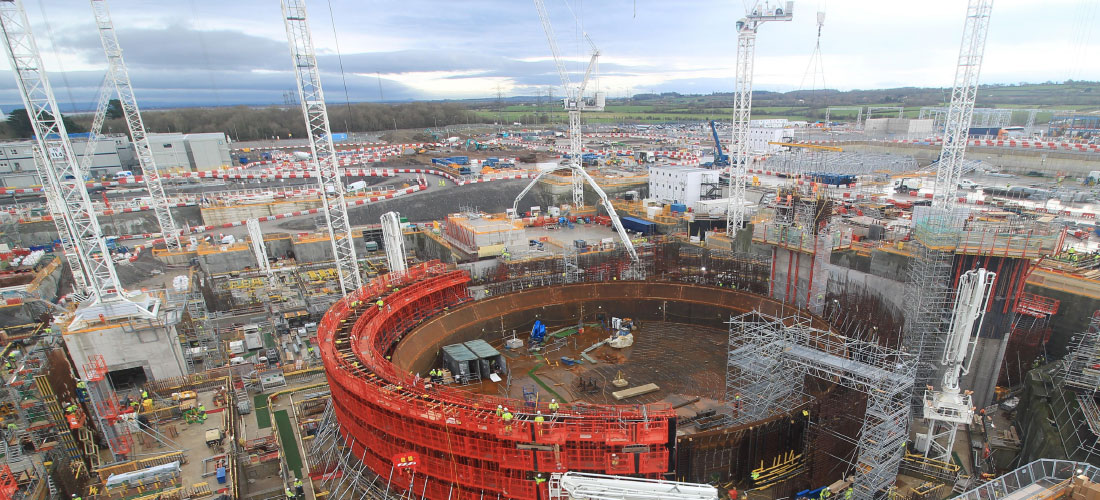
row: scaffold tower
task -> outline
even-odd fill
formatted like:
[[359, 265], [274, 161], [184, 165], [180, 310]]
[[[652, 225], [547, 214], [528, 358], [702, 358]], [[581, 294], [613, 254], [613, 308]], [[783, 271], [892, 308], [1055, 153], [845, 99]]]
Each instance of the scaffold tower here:
[[1065, 386], [1092, 394], [1100, 390], [1100, 369], [1094, 368], [1100, 364], [1100, 311], [1094, 312], [1086, 329], [1072, 338], [1070, 347], [1063, 363], [1062, 375]]
[[726, 382], [727, 406], [735, 423], [746, 423], [790, 412], [808, 400], [803, 387], [807, 376], [822, 378], [867, 395], [867, 405], [858, 440], [856, 461], [848, 465], [855, 475], [853, 498], [863, 500], [877, 498], [893, 486], [905, 451], [909, 425], [909, 397], [913, 387], [914, 359], [911, 355], [870, 342], [850, 338], [812, 328], [807, 317], [778, 318], [755, 311], [731, 318]]
[[[171, 250], [181, 249], [180, 231], [172, 215], [153, 153], [131, 84], [130, 78], [122, 56], [122, 51], [108, 9], [106, 0], [91, 0], [91, 4], [105, 54], [108, 61], [107, 77], [109, 82], [117, 91], [123, 114], [129, 130], [137, 159], [142, 172], [142, 177], [151, 198], [151, 204], [167, 248]], [[86, 151], [86, 156], [94, 153]]]
[[945, 337], [954, 299], [950, 281], [955, 250], [959, 237], [958, 229], [966, 217], [965, 213], [948, 214], [942, 210], [931, 207], [913, 207], [913, 237], [910, 243], [913, 256], [910, 260], [905, 289], [905, 303], [907, 307], [902, 341], [907, 350], [917, 357], [915, 387], [923, 390], [914, 392], [911, 399], [913, 414], [920, 416], [924, 403], [923, 388], [935, 384], [939, 361], [944, 349]]
[[335, 261], [335, 265], [343, 295], [363, 286], [357, 259], [345, 195], [346, 189], [342, 181], [322, 88], [317, 59], [308, 22], [305, 0], [281, 0], [282, 11], [298, 87], [301, 105], [308, 133], [314, 168], [318, 176], [323, 210]]

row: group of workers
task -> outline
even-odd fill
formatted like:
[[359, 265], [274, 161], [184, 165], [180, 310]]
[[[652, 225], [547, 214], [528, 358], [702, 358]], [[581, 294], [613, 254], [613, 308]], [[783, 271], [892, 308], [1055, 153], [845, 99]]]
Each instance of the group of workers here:
[[288, 486], [285, 490], [285, 493], [287, 500], [304, 500], [304, 482], [299, 478], [295, 477], [292, 486]]
[[[507, 408], [502, 405], [498, 405], [495, 413], [497, 417], [499, 417], [507, 430], [511, 430], [511, 422], [515, 419], [515, 415]], [[530, 419], [537, 424], [541, 424], [546, 421], [546, 417], [542, 414], [541, 410], [536, 410], [536, 413]], [[552, 399], [547, 408], [552, 412], [551, 417], [552, 418], [556, 416], [560, 406], [556, 401], [556, 399]]]

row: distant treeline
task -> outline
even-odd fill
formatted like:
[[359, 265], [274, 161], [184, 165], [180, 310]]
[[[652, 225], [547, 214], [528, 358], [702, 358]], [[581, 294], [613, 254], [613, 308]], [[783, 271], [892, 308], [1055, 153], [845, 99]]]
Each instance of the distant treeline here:
[[[180, 133], [223, 132], [236, 142], [277, 137], [306, 137], [305, 122], [299, 106], [258, 108], [243, 106], [210, 108], [189, 108], [143, 111], [142, 115], [147, 131], [155, 133], [176, 132]], [[451, 102], [415, 102], [400, 104], [384, 104], [356, 103], [349, 105], [330, 104], [328, 109], [332, 132], [367, 132], [400, 129], [414, 129], [468, 123], [479, 123], [479, 117], [464, 105]], [[65, 116], [66, 124], [71, 123], [70, 131], [87, 131], [91, 125], [92, 114]], [[3, 138], [30, 138], [29, 126], [12, 126], [6, 123], [0, 133]], [[125, 133], [127, 129], [124, 119], [116, 118], [105, 121], [104, 130], [116, 133]]]

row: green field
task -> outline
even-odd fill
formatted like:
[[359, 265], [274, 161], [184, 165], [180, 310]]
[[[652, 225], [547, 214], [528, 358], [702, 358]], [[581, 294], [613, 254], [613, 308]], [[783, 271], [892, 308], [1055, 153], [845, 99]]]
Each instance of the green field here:
[[[808, 90], [779, 93], [759, 90], [754, 94], [752, 118], [785, 118], [793, 120], [822, 121], [828, 107], [904, 107], [903, 117], [918, 118], [921, 107], [943, 107], [950, 96], [950, 88], [898, 88], [839, 92], [834, 90]], [[609, 99], [605, 111], [585, 113], [585, 121], [592, 123], [626, 123], [705, 122], [712, 119], [729, 120], [732, 115], [732, 94], [686, 95], [666, 93], [662, 94], [640, 94], [630, 98]], [[987, 85], [978, 90], [977, 108], [1042, 109], [1036, 116], [1036, 123], [1047, 123], [1058, 110], [1074, 110], [1085, 113], [1100, 110], [1100, 83], [1084, 82], [1070, 82], [1062, 84]], [[526, 124], [550, 121], [557, 124], [567, 123], [566, 115], [560, 108], [560, 101], [556, 97], [553, 103], [543, 98], [540, 105], [533, 100], [526, 104], [511, 103], [498, 111], [490, 101], [472, 106], [480, 119], [492, 122], [498, 119], [505, 123], [520, 122]], [[854, 120], [856, 111], [837, 110], [828, 112], [831, 120]], [[1028, 111], [1013, 112], [1011, 124], [1024, 125], [1028, 118]], [[896, 117], [896, 112], [883, 110], [874, 112], [873, 117]]]

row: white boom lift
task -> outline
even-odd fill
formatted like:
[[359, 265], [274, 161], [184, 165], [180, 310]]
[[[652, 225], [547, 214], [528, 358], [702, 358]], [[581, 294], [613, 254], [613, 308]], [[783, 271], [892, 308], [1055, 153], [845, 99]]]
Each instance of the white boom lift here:
[[381, 216], [381, 222], [387, 262], [390, 273], [402, 273], [407, 270], [406, 251], [404, 237], [400, 223], [400, 215], [396, 212], [392, 211], [386, 213]]
[[717, 500], [719, 496], [716, 488], [706, 484], [690, 483], [572, 472], [551, 474], [549, 482], [549, 500]]
[[60, 239], [71, 239], [72, 254], [66, 256], [71, 266], [75, 285], [82, 287], [75, 291], [76, 298], [85, 300], [86, 304], [104, 304], [129, 303], [128, 313], [149, 318], [156, 317], [157, 301], [145, 301], [144, 305], [131, 301], [124, 294], [81, 172], [47, 76], [21, 0], [2, 0], [0, 4], [0, 28], [3, 32], [4, 47], [32, 126], [38, 151], [36, 165], [39, 171], [48, 205], [55, 217], [60, 217], [63, 223], [57, 223]]
[[[599, 51], [588, 35], [583, 34], [591, 49], [591, 57], [583, 79], [579, 85], [574, 85], [560, 56], [550, 19], [542, 0], [534, 0], [549, 45], [562, 83], [565, 90], [564, 107], [568, 112], [569, 119], [570, 155], [568, 168], [572, 175], [573, 207], [583, 207], [583, 187], [586, 182], [599, 197], [632, 260], [636, 262], [638, 258], [636, 251], [619, 218], [616, 211], [604, 191], [585, 170], [582, 163], [581, 111], [600, 111], [604, 109], [606, 96], [604, 92], [597, 91], [592, 100], [584, 99], [584, 93], [591, 78], [596, 71]], [[542, 170], [521, 192], [516, 198], [513, 204], [513, 213], [519, 218], [518, 203], [543, 176], [557, 169]]]
[[[91, 0], [91, 5], [97, 25], [102, 45], [108, 61], [107, 78], [108, 83], [113, 85], [118, 94], [123, 114], [130, 133], [144, 182], [151, 198], [154, 213], [159, 225], [167, 250], [180, 250], [180, 232], [172, 215], [159, 173], [133, 90], [128, 72], [123, 59], [122, 52], [105, 0]], [[94, 133], [98, 136], [99, 130], [95, 128]], [[86, 157], [93, 152], [86, 151]], [[103, 109], [104, 115], [106, 110], [105, 105]]]
[[970, 391], [961, 392], [959, 384], [960, 377], [968, 373], [973, 359], [973, 352], [992, 290], [996, 274], [983, 268], [968, 271], [960, 277], [951, 321], [941, 362], [945, 369], [941, 391], [928, 390], [925, 395], [924, 417], [928, 422], [928, 433], [918, 435], [916, 445], [927, 457], [944, 462], [950, 462], [958, 425], [970, 422], [974, 414]]
[[787, 1], [785, 7], [774, 6], [768, 1], [757, 3], [747, 15], [735, 24], [738, 36], [736, 72], [736, 87], [734, 107], [733, 126], [729, 173], [729, 203], [727, 209], [727, 233], [732, 239], [745, 222], [745, 194], [748, 168], [751, 161], [748, 140], [751, 109], [753, 69], [757, 29], [762, 23], [773, 21], [792, 21], [793, 1]]
[[263, 233], [258, 219], [254, 218], [250, 218], [246, 220], [246, 224], [253, 252], [257, 262], [258, 269], [265, 274], [268, 281], [268, 286], [274, 286], [274, 272], [270, 265], [267, 254], [266, 245], [263, 238]]
[[320, 78], [316, 55], [308, 22], [305, 0], [282, 0], [281, 5], [302, 108], [308, 133], [312, 155], [321, 190], [321, 198], [338, 277], [344, 295], [362, 287], [362, 279], [359, 269], [345, 196], [346, 189], [342, 181], [338, 164]]
[[987, 36], [993, 0], [969, 0], [967, 12], [950, 105], [948, 109], [941, 152], [938, 162], [935, 189], [933, 196], [933, 206], [950, 211], [955, 206], [957, 199], [956, 193], [963, 169], [965, 152], [974, 110], [979, 78]]

